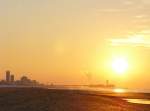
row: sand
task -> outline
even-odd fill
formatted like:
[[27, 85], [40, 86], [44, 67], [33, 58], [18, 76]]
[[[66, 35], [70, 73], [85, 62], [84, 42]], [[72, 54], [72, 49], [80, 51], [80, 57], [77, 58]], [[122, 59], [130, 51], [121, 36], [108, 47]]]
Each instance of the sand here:
[[68, 90], [60, 90], [36, 88], [0, 88], [0, 111], [150, 111], [150, 105], [144, 105], [129, 103], [121, 98], [126, 98], [131, 97], [135, 98], [142, 97], [149, 98], [150, 96], [149, 94], [117, 94], [93, 92], [86, 91]]

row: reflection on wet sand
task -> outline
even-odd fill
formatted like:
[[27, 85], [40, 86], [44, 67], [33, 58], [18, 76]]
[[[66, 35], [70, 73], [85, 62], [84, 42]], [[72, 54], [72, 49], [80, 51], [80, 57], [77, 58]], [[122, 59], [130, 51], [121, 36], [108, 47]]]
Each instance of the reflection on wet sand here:
[[150, 100], [148, 99], [124, 99], [126, 100], [130, 103], [143, 104], [150, 104]]

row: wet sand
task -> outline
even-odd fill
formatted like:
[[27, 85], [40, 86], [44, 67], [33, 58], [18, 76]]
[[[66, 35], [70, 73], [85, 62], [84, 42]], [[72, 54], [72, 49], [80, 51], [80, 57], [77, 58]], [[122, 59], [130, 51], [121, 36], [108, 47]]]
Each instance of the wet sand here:
[[137, 104], [129, 103], [121, 98], [141, 98], [145, 97], [146, 98], [150, 98], [150, 94], [141, 94], [135, 93], [137, 94], [127, 93], [122, 94], [108, 93], [103, 93], [87, 91], [67, 90], [60, 90], [36, 88], [0, 88], [0, 111], [150, 111], [150, 105]]

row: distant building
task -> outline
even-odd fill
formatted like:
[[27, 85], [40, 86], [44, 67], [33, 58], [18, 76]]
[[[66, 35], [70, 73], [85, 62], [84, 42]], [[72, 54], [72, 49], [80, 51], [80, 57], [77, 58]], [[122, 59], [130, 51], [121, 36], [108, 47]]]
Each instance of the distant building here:
[[29, 77], [23, 76], [22, 76], [20, 81], [21, 81], [22, 84], [27, 85], [30, 83], [30, 79], [27, 78]]
[[10, 71], [8, 69], [6, 72], [6, 82], [10, 82]]
[[23, 85], [24, 86], [33, 86], [31, 87], [37, 86], [35, 87], [40, 86], [42, 85], [37, 82], [39, 81], [33, 80], [31, 79], [26, 76], [23, 76], [19, 79], [21, 80], [15, 80], [15, 75], [11, 74], [11, 73], [8, 69], [5, 73], [5, 79], [4, 80], [0, 80], [0, 85], [10, 85], [11, 86], [12, 85], [17, 86], [15, 85], [19, 86]]
[[28, 77], [24, 76], [22, 76], [21, 79], [22, 82], [28, 81]]
[[10, 82], [12, 82], [13, 84], [14, 80], [14, 75], [11, 75], [10, 78]]

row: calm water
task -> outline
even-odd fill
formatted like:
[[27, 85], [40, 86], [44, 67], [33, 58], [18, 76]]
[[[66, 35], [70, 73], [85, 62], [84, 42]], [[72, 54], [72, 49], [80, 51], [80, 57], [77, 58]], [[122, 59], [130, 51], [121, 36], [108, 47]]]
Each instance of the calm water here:
[[[99, 92], [103, 91], [101, 92], [105, 91], [103, 92], [108, 92], [123, 93], [129, 92], [134, 93], [150, 93], [150, 90], [138, 89], [131, 89], [117, 88], [112, 89], [108, 88], [97, 88], [83, 87], [54, 87], [54, 89], [66, 89], [75, 90], [73, 89], [77, 90], [81, 90], [92, 91], [101, 91]], [[143, 104], [150, 104], [150, 99], [123, 99], [130, 103]]]
[[129, 92], [133, 93], [131, 92], [136, 93], [150, 93], [150, 89], [132, 89], [118, 88], [93, 88], [82, 86], [84, 87], [80, 86], [76, 86], [72, 87], [73, 86], [66, 86], [68, 87], [64, 86], [66, 87], [62, 86], [56, 86], [52, 87], [49, 87], [49, 89], [68, 89], [73, 90], [73, 89], [77, 90], [75, 89], [79, 90], [83, 90], [96, 91], [100, 91], [113, 92], [120, 93]]
[[143, 104], [150, 104], [150, 100], [148, 99], [124, 99], [126, 100], [130, 103]]

